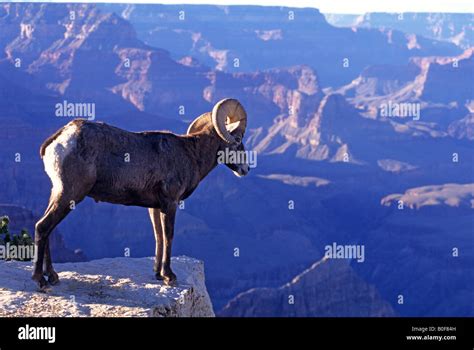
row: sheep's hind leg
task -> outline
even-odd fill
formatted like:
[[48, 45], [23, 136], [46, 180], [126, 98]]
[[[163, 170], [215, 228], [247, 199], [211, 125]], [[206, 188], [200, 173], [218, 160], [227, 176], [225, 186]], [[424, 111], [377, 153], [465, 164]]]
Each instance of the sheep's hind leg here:
[[[52, 231], [64, 218], [71, 210], [69, 202], [64, 195], [58, 195], [51, 199], [48, 208], [42, 218], [35, 224], [35, 230], [36, 260], [34, 266], [34, 271], [32, 279], [36, 281], [41, 289], [46, 288], [47, 282], [44, 276], [43, 265], [46, 260], [48, 264], [46, 273], [53, 271], [51, 261], [50, 263], [51, 256], [49, 253], [49, 236]], [[53, 282], [57, 284], [57, 280]]]
[[50, 243], [51, 237], [49, 236], [47, 240], [45, 245], [44, 266], [44, 270], [45, 274], [48, 278], [48, 283], [52, 285], [56, 285], [59, 281], [59, 277], [53, 267], [50, 249]]
[[[76, 188], [75, 192], [70, 191], [75, 187], [65, 183], [62, 187], [64, 191], [60, 193], [56, 193], [53, 187], [52, 193], [48, 207], [44, 215], [37, 223], [35, 229], [36, 259], [32, 279], [36, 281], [42, 290], [47, 284], [44, 274], [48, 277], [48, 282], [53, 285], [58, 283], [59, 279], [57, 274], [53, 268], [49, 245], [49, 236], [54, 229], [68, 214], [72, 209], [72, 202], [75, 206], [83, 200], [88, 190], [80, 190]], [[45, 266], [45, 270], [43, 270], [43, 263]]]

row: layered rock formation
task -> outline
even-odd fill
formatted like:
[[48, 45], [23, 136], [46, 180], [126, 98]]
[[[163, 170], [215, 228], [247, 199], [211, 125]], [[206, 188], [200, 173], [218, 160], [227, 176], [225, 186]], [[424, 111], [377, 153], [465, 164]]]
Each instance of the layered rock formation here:
[[293, 316], [298, 317], [333, 317], [337, 316], [356, 317], [372, 317], [395, 316], [395, 312], [387, 301], [383, 300], [373, 286], [368, 285], [353, 272], [347, 261], [323, 259], [295, 277], [292, 281], [278, 288], [256, 288], [240, 294], [226, 305], [219, 315], [224, 316], [263, 317]]
[[474, 44], [474, 26], [472, 23], [472, 15], [468, 13], [405, 13], [401, 14], [397, 13], [367, 13], [363, 15], [339, 15], [326, 14], [325, 16], [329, 23], [341, 27], [376, 28], [387, 28], [400, 30], [404, 32], [414, 33], [429, 38], [451, 42], [463, 48], [468, 48]]
[[451, 207], [455, 207], [474, 208], [474, 184], [445, 184], [441, 185], [437, 185], [425, 186], [417, 188], [408, 189], [404, 194], [394, 194], [384, 197], [381, 202], [382, 204], [387, 206], [396, 205], [400, 202], [412, 209], [416, 208], [417, 209], [427, 206], [432, 206], [445, 205]]
[[[191, 55], [210, 67], [229, 72], [245, 72], [305, 64], [319, 71], [325, 87], [349, 83], [367, 65], [381, 63], [386, 64], [405, 61], [412, 55], [426, 56], [437, 55], [447, 52], [454, 54], [460, 50], [452, 43], [438, 42], [415, 35], [410, 35], [396, 30], [360, 29], [337, 28], [329, 25], [318, 9], [306, 8], [235, 6], [207, 6], [175, 5], [167, 6], [106, 4], [101, 7], [120, 14], [134, 25], [140, 39], [150, 45], [167, 49], [178, 58]], [[350, 63], [343, 67], [344, 58]], [[352, 47], [358, 47], [356, 56]]]

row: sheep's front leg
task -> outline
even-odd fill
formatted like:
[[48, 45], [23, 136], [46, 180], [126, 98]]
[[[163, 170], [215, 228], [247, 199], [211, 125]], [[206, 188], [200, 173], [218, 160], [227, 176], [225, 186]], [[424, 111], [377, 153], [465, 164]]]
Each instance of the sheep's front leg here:
[[172, 243], [174, 232], [174, 228], [176, 209], [176, 205], [174, 204], [168, 207], [166, 211], [162, 210], [161, 215], [161, 221], [163, 233], [163, 241], [164, 247], [162, 264], [161, 275], [165, 284], [170, 285], [174, 284], [176, 280], [176, 275], [172, 272], [171, 267], [171, 255]]
[[153, 227], [155, 238], [156, 243], [155, 250], [155, 259], [154, 268], [156, 279], [160, 280], [162, 279], [161, 275], [163, 254], [163, 233], [161, 221], [161, 210], [156, 208], [149, 208], [148, 210]]

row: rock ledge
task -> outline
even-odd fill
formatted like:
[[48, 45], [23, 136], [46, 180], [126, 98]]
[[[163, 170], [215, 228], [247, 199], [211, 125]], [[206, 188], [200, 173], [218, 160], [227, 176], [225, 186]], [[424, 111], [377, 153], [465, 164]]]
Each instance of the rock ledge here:
[[162, 282], [154, 279], [153, 266], [153, 258], [108, 258], [86, 262], [54, 264], [55, 268], [59, 274], [61, 281], [58, 285], [51, 287], [44, 293], [39, 292], [31, 279], [32, 262], [0, 261], [0, 316], [5, 317], [142, 317], [213, 317], [214, 313], [210, 299], [205, 286], [204, 267], [203, 262], [189, 257], [182, 256], [172, 258], [172, 267], [178, 278], [177, 286], [165, 286]]

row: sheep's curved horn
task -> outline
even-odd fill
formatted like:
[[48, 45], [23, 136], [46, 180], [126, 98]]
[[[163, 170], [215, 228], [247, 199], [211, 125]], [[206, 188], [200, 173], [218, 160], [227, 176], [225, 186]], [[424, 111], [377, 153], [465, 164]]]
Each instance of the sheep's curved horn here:
[[[221, 138], [228, 143], [242, 142], [241, 141], [245, 132], [247, 121], [247, 115], [245, 110], [238, 100], [228, 98], [220, 101], [215, 105], [212, 111], [212, 116], [211, 116], [213, 125], [216, 131]], [[230, 133], [238, 129], [240, 136], [240, 141]]]
[[198, 132], [207, 124], [208, 124], [210, 120], [209, 115], [211, 113], [204, 113], [195, 119], [189, 126], [187, 130], [187, 135]]

